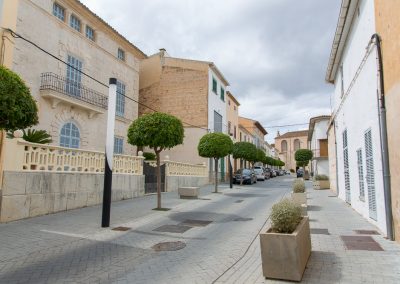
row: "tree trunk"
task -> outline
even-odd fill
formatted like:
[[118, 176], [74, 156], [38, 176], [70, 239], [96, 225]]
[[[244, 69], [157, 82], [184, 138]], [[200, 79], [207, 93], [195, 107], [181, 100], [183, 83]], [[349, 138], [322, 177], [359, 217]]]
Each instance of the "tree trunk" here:
[[214, 158], [215, 164], [215, 191], [213, 192], [218, 193], [218, 158]]
[[161, 209], [161, 179], [160, 162], [160, 151], [155, 150], [156, 156], [157, 168], [156, 172], [157, 180], [157, 209]]

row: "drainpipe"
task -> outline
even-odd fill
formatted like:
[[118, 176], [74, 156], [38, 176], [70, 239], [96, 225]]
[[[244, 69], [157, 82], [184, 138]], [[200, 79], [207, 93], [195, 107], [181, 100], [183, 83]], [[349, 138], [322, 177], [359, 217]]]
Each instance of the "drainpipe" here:
[[336, 182], [336, 195], [337, 197], [339, 196], [339, 192], [338, 175], [338, 156], [337, 145], [336, 128], [336, 122], [334, 119], [333, 121], [334, 134], [335, 140], [335, 153], [336, 167], [335, 172], [336, 170], [336, 178], [335, 176]]
[[379, 122], [381, 145], [382, 158], [383, 180], [384, 185], [385, 209], [386, 218], [387, 236], [390, 240], [394, 241], [393, 230], [393, 224], [392, 207], [391, 194], [390, 171], [389, 163], [388, 144], [387, 132], [386, 111], [385, 103], [384, 86], [384, 77], [381, 46], [381, 37], [376, 33], [372, 35], [371, 39], [375, 44], [377, 48], [378, 65], [379, 81], [378, 100], [379, 116]]

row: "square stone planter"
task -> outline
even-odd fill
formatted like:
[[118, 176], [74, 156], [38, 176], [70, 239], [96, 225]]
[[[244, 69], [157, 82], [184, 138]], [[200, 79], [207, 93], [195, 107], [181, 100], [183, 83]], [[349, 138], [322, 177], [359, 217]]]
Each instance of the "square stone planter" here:
[[199, 187], [179, 187], [178, 189], [178, 193], [180, 197], [180, 199], [197, 199], [199, 194]]
[[314, 181], [313, 184], [313, 188], [316, 190], [326, 189], [330, 189], [330, 184], [329, 180], [320, 180], [318, 181]]
[[311, 242], [309, 222], [308, 217], [304, 217], [296, 229], [292, 234], [273, 233], [270, 228], [266, 233], [260, 233], [261, 256], [262, 262], [263, 274], [265, 278], [280, 279], [294, 281], [301, 281], [303, 274], [311, 252]]
[[307, 196], [306, 192], [302, 193], [296, 193], [292, 192], [291, 196], [293, 201], [294, 202], [299, 205], [306, 204], [307, 204]]

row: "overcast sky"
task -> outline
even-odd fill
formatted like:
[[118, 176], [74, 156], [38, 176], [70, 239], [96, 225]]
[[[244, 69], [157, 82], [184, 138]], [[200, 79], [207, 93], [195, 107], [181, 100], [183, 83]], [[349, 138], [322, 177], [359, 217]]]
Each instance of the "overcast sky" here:
[[[324, 79], [340, 6], [340, 0], [228, 0], [221, 1], [213, 0], [112, 0], [80, 0], [149, 56], [157, 52], [159, 48], [165, 48], [171, 56], [214, 62], [230, 83], [229, 89], [241, 103], [239, 115], [258, 120], [264, 127], [302, 123], [307, 123], [310, 117], [330, 113], [330, 94], [333, 88]], [[278, 129], [283, 133], [287, 131], [306, 129], [307, 125], [290, 127], [268, 128], [267, 141], [272, 142]]]

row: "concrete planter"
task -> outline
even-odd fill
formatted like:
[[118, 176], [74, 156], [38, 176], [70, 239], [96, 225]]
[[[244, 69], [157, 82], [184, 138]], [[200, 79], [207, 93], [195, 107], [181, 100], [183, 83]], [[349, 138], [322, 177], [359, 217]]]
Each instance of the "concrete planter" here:
[[180, 199], [197, 199], [199, 194], [199, 187], [182, 187], [178, 188], [178, 193], [180, 197]]
[[314, 181], [313, 184], [313, 188], [316, 190], [326, 189], [330, 189], [330, 184], [329, 180], [320, 180], [318, 181]]
[[261, 251], [263, 274], [265, 278], [280, 279], [294, 281], [301, 281], [303, 274], [311, 252], [311, 242], [309, 222], [308, 217], [304, 217], [296, 229], [292, 234], [273, 233], [270, 228], [266, 233], [260, 233], [260, 239]]
[[307, 197], [306, 192], [302, 193], [296, 193], [292, 192], [291, 196], [293, 201], [294, 202], [299, 205], [306, 204], [307, 204]]

